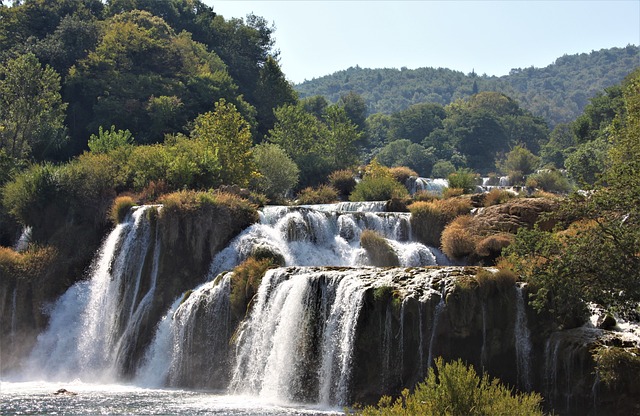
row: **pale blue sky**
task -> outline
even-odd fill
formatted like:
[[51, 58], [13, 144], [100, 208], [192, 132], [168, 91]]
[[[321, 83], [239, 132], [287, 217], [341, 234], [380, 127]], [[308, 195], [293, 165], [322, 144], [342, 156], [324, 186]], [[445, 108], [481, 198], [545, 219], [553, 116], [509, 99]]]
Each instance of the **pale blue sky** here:
[[280, 61], [287, 79], [297, 83], [358, 65], [363, 68], [442, 67], [469, 73], [474, 69], [477, 74], [506, 75], [512, 68], [545, 67], [564, 54], [588, 53], [594, 50], [640, 44], [640, 0], [574, 1], [401, 1], [293, 0], [283, 1], [203, 0], [226, 18], [243, 17], [252, 12], [276, 25], [276, 46], [281, 52]]

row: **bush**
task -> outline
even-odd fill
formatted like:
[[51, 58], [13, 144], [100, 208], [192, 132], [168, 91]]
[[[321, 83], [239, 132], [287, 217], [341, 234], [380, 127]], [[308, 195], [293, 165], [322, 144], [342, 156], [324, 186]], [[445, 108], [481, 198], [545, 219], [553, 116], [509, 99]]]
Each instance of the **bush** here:
[[450, 161], [446, 160], [438, 160], [434, 165], [432, 169], [431, 176], [435, 178], [446, 178], [450, 175], [456, 171], [455, 166]]
[[475, 253], [475, 248], [476, 238], [470, 229], [472, 218], [469, 214], [463, 216], [459, 216], [453, 220], [450, 224], [446, 226], [442, 233], [441, 240], [442, 251], [450, 258], [455, 259], [462, 259]]
[[284, 199], [287, 193], [297, 185], [299, 178], [299, 168], [279, 145], [268, 143], [264, 143], [258, 145], [253, 148], [253, 155], [256, 167], [259, 175], [251, 179], [251, 188], [265, 194], [267, 198], [273, 201], [280, 201]]
[[607, 387], [614, 391], [624, 389], [635, 384], [640, 374], [640, 357], [635, 353], [619, 347], [613, 347], [601, 346], [596, 352], [594, 356], [596, 363], [596, 371], [599, 378]]
[[393, 167], [389, 169], [391, 176], [399, 183], [404, 185], [411, 176], [417, 177], [420, 175], [413, 170], [407, 167], [400, 166], [398, 167]]
[[487, 207], [501, 204], [515, 197], [514, 194], [505, 190], [497, 189], [493, 189], [484, 195], [484, 206]]
[[335, 171], [329, 175], [329, 183], [332, 187], [336, 189], [341, 197], [346, 198], [351, 194], [357, 183], [354, 176], [353, 172], [349, 170], [339, 170]]
[[386, 239], [373, 230], [365, 230], [361, 233], [360, 242], [361, 246], [365, 249], [372, 265], [380, 267], [391, 267], [400, 265], [398, 257], [396, 253]]
[[476, 190], [476, 179], [477, 175], [469, 169], [460, 169], [455, 172], [450, 174], [448, 177], [449, 187], [452, 188], [462, 188], [464, 193], [470, 193]]
[[298, 194], [297, 199], [297, 203], [301, 205], [320, 204], [324, 204], [333, 203], [338, 200], [338, 192], [332, 186], [326, 185], [321, 185], [315, 188], [309, 187], [304, 189]]
[[402, 199], [408, 197], [408, 192], [404, 186], [391, 177], [373, 178], [365, 178], [357, 184], [349, 199], [354, 202], [359, 201], [379, 201], [393, 199], [393, 198]]
[[243, 218], [245, 223], [251, 223], [258, 220], [257, 207], [249, 201], [234, 194], [222, 192], [215, 192], [211, 191], [207, 192], [197, 191], [180, 191], [162, 196], [158, 201], [164, 205], [160, 215], [173, 214], [185, 214], [209, 207], [224, 207], [230, 210], [235, 218]]
[[461, 196], [464, 194], [464, 190], [461, 188], [445, 188], [442, 193], [442, 198], [447, 199]]
[[565, 176], [558, 170], [543, 170], [528, 177], [525, 186], [542, 189], [543, 191], [557, 193], [567, 193], [571, 190], [571, 186]]
[[405, 389], [395, 401], [386, 396], [381, 399], [377, 406], [368, 406], [354, 412], [358, 415], [368, 416], [379, 415], [466, 415], [472, 416], [479, 415], [542, 415], [541, 405], [542, 397], [536, 393], [524, 393], [514, 394], [511, 389], [504, 385], [497, 379], [490, 379], [486, 373], [479, 377], [472, 366], [467, 366], [460, 360], [449, 363], [445, 363], [440, 357], [435, 360], [436, 369], [430, 368], [427, 376], [424, 382], [418, 383], [412, 393]]
[[129, 196], [120, 196], [115, 199], [112, 205], [110, 213], [110, 218], [113, 223], [116, 224], [123, 222], [127, 214], [130, 210], [135, 204], [133, 198]]
[[413, 195], [413, 200], [416, 201], [430, 202], [441, 198], [438, 194], [428, 191], [424, 190], [420, 190]]
[[416, 202], [410, 205], [409, 209], [411, 213], [411, 223], [413, 232], [417, 239], [427, 245], [434, 247], [439, 247], [441, 235], [446, 225], [459, 215], [468, 214], [471, 209], [471, 204], [468, 199], [453, 198], [452, 199], [438, 200], [430, 202]]
[[231, 292], [230, 296], [231, 310], [234, 316], [241, 319], [244, 317], [246, 310], [248, 304], [257, 292], [262, 278], [268, 269], [273, 267], [273, 262], [269, 259], [258, 260], [249, 256], [249, 258], [234, 268], [231, 280]]
[[499, 234], [491, 235], [480, 240], [476, 245], [475, 251], [478, 256], [489, 259], [494, 260], [501, 255], [503, 249], [511, 244], [514, 238], [512, 234], [501, 233]]

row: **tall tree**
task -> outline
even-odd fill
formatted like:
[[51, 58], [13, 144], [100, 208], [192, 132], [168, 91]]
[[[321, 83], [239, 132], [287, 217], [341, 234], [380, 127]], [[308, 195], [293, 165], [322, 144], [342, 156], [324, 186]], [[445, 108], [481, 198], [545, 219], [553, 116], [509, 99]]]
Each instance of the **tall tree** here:
[[66, 106], [62, 101], [60, 93], [60, 76], [49, 66], [42, 67], [35, 55], [31, 54], [25, 54], [11, 60], [0, 67], [0, 148], [4, 149], [8, 155], [18, 159], [25, 158], [32, 156], [40, 160], [62, 143], [65, 138], [63, 125]]

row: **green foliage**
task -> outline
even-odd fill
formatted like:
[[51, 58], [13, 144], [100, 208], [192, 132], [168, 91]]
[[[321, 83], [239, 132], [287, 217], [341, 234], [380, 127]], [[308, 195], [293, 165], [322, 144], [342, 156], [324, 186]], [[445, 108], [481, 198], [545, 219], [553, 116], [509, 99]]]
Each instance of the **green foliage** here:
[[329, 185], [320, 185], [316, 188], [308, 187], [299, 192], [297, 198], [297, 203], [301, 205], [320, 204], [324, 204], [336, 202], [338, 199], [338, 193], [336, 189]]
[[640, 372], [640, 358], [637, 354], [637, 351], [632, 351], [617, 347], [600, 346], [594, 356], [596, 363], [596, 370], [599, 380], [605, 384], [611, 390], [619, 390], [624, 389], [633, 384]]
[[572, 188], [568, 180], [560, 171], [556, 170], [545, 169], [528, 177], [526, 183], [528, 187], [538, 188], [548, 192], [564, 194], [569, 192]]
[[365, 230], [361, 233], [360, 240], [361, 247], [365, 249], [368, 255], [371, 265], [382, 267], [395, 267], [400, 265], [398, 256], [393, 248], [387, 240], [375, 231], [371, 230]]
[[589, 189], [597, 182], [604, 171], [607, 154], [610, 148], [610, 144], [603, 139], [596, 139], [596, 140], [584, 143], [578, 146], [575, 151], [568, 156], [565, 161], [568, 176], [575, 182], [580, 185]]
[[371, 113], [391, 114], [408, 108], [412, 105], [422, 103], [436, 103], [444, 106], [460, 98], [471, 96], [474, 92], [474, 83], [479, 91], [495, 91], [507, 94], [522, 105], [535, 116], [542, 117], [552, 126], [572, 121], [581, 114], [589, 99], [605, 88], [621, 82], [638, 64], [639, 47], [632, 45], [621, 48], [613, 48], [560, 57], [552, 64], [544, 68], [515, 68], [505, 77], [469, 74], [442, 68], [394, 69], [371, 69], [354, 67], [296, 85], [301, 97], [320, 95], [335, 103], [341, 96], [351, 90], [362, 91], [362, 96], [368, 104]]
[[454, 188], [462, 189], [464, 193], [470, 193], [475, 191], [476, 185], [476, 180], [477, 176], [474, 172], [469, 169], [458, 169], [457, 171], [449, 175], [447, 179], [448, 179], [449, 187]]
[[99, 128], [99, 132], [97, 136], [92, 134], [88, 143], [89, 150], [94, 153], [107, 153], [120, 147], [132, 146], [134, 140], [129, 130], [121, 131], [123, 130], [115, 130], [115, 126], [112, 125], [110, 130], [104, 131], [101, 125]]
[[280, 201], [284, 199], [287, 193], [297, 185], [299, 176], [299, 168], [291, 158], [286, 154], [282, 148], [275, 144], [265, 143], [253, 147], [252, 151], [258, 175], [251, 180], [251, 187], [257, 191], [263, 193], [272, 201]]
[[518, 172], [523, 175], [528, 175], [534, 172], [538, 167], [540, 163], [540, 158], [535, 155], [525, 147], [518, 145], [505, 155], [504, 159], [496, 162], [496, 165], [501, 169], [503, 173]]
[[383, 415], [494, 415], [516, 414], [521, 415], [542, 415], [541, 405], [542, 397], [536, 393], [520, 393], [514, 394], [510, 388], [504, 385], [497, 379], [490, 379], [487, 374], [479, 376], [472, 366], [467, 366], [460, 359], [447, 364], [440, 357], [435, 360], [436, 368], [430, 368], [425, 381], [417, 384], [413, 392], [404, 389], [401, 396], [394, 400], [387, 396], [383, 397], [377, 406], [369, 406], [355, 411], [355, 414], [364, 416]]
[[454, 173], [456, 170], [455, 166], [450, 161], [446, 160], [439, 160], [434, 163], [431, 173], [431, 176], [435, 178], [446, 178], [450, 175]]
[[51, 67], [47, 66], [43, 68], [35, 55], [29, 53], [9, 60], [0, 66], [0, 149], [13, 158], [20, 159], [34, 157], [40, 160], [56, 152], [66, 139], [64, 128], [64, 121], [66, 105], [62, 100], [60, 93], [60, 77]]
[[367, 171], [361, 181], [356, 186], [350, 196], [350, 201], [378, 201], [394, 199], [402, 199], [408, 196], [408, 192], [404, 186], [395, 180], [388, 169], [382, 166], [375, 160], [367, 167]]
[[442, 122], [446, 117], [446, 113], [443, 105], [428, 103], [414, 104], [407, 109], [396, 112], [391, 115], [391, 119], [389, 135], [389, 141], [405, 139], [417, 144], [421, 143], [431, 132], [442, 127]]
[[435, 160], [435, 158], [431, 149], [425, 149], [422, 145], [414, 143], [406, 139], [400, 139], [391, 142], [384, 146], [376, 155], [377, 160], [382, 164], [389, 167], [405, 166], [416, 171], [419, 175], [415, 176], [429, 176]]
[[191, 138], [202, 145], [217, 158], [220, 168], [219, 174], [221, 183], [229, 185], [234, 184], [241, 186], [247, 186], [254, 170], [251, 150], [252, 142], [249, 123], [242, 116], [234, 105], [222, 99], [216, 103], [214, 111], [199, 115], [196, 119], [191, 134]]

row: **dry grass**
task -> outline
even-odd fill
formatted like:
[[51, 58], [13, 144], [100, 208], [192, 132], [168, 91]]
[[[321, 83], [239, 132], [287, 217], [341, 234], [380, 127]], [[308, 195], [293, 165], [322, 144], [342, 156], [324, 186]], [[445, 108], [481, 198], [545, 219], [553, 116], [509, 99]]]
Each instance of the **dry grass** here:
[[57, 255], [57, 250], [51, 246], [43, 247], [38, 247], [32, 246], [26, 252], [19, 253], [10, 248], [0, 247], [0, 276], [32, 279], [39, 277], [48, 269], [49, 269], [56, 259]]
[[411, 219], [412, 229], [419, 240], [428, 245], [434, 247], [439, 247], [442, 233], [446, 225], [458, 216], [469, 213], [471, 209], [471, 204], [468, 199], [456, 198], [450, 199], [436, 200], [429, 202], [416, 202], [410, 205], [409, 209], [412, 215]]
[[355, 179], [354, 174], [351, 170], [338, 170], [330, 174], [328, 179], [330, 184], [333, 188], [337, 190], [342, 197], [348, 197], [351, 193], [355, 187], [357, 183]]
[[447, 226], [442, 233], [441, 240], [441, 246], [443, 251], [449, 258], [456, 259], [462, 259], [475, 253], [476, 238], [473, 233], [471, 228], [473, 219], [470, 215], [463, 215], [456, 218]]
[[266, 259], [258, 260], [252, 257], [250, 257], [239, 265], [234, 268], [231, 283], [231, 291], [230, 300], [232, 312], [235, 316], [240, 318], [244, 317], [245, 312], [248, 304], [257, 292], [262, 278], [268, 269], [274, 266], [270, 259]]
[[430, 202], [442, 198], [438, 194], [425, 190], [420, 190], [413, 195], [413, 200], [417, 202], [419, 201], [426, 202]]
[[446, 199], [458, 197], [464, 194], [464, 190], [461, 188], [447, 188], [443, 190], [443, 198]]
[[499, 233], [484, 238], [477, 243], [475, 251], [478, 256], [488, 258], [492, 258], [494, 259], [501, 255], [502, 249], [508, 246], [513, 242], [514, 236], [513, 234]]
[[413, 176], [415, 177], [419, 176], [418, 173], [407, 167], [402, 166], [398, 167], [394, 167], [389, 169], [390, 174], [396, 181], [404, 185], [409, 177]]
[[338, 201], [338, 191], [330, 185], [321, 185], [316, 188], [309, 187], [302, 190], [298, 195], [297, 200], [298, 204], [302, 205], [317, 204], [324, 204], [333, 203]]
[[484, 201], [484, 206], [487, 207], [495, 205], [501, 204], [515, 197], [512, 193], [505, 190], [496, 189], [492, 189], [492, 190], [485, 194]]

